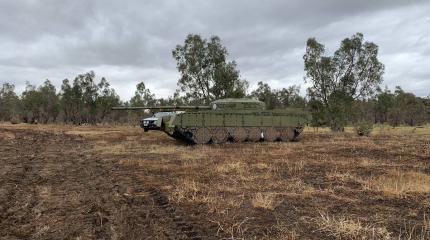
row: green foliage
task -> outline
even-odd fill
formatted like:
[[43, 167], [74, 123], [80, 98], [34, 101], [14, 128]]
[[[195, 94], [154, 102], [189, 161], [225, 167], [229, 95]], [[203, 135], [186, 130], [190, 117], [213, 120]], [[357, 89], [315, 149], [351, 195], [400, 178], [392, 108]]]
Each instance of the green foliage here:
[[390, 111], [394, 106], [395, 102], [395, 97], [387, 87], [383, 92], [382, 90], [378, 88], [377, 91], [375, 109], [375, 121], [383, 123], [388, 121], [388, 116]]
[[308, 108], [309, 110], [312, 114], [310, 126], [317, 127], [328, 125], [327, 121], [328, 117], [326, 116], [327, 112], [326, 113], [323, 103], [313, 98], [311, 98], [308, 103]]
[[397, 86], [393, 95], [393, 104], [390, 109], [389, 107], [388, 116], [389, 117], [388, 122], [393, 126], [397, 126], [401, 124], [406, 124], [412, 126], [424, 123], [429, 116], [426, 110], [425, 100], [417, 97], [412, 93], [404, 92], [399, 86]]
[[321, 103], [318, 107], [313, 109], [320, 111], [312, 113], [317, 118], [326, 117], [322, 122], [327, 122], [330, 126], [332, 130], [342, 130], [348, 120], [349, 110], [352, 103], [357, 100], [366, 98], [372, 95], [377, 87], [382, 81], [382, 77], [384, 70], [384, 65], [377, 59], [378, 49], [376, 44], [369, 42], [363, 42], [363, 36], [360, 32], [349, 38], [347, 38], [342, 41], [339, 49], [335, 51], [334, 56], [325, 56], [325, 47], [313, 38], [308, 39], [304, 61], [306, 76], [305, 80], [313, 85], [308, 90], [308, 94], [312, 101], [317, 101]]
[[213, 92], [214, 99], [229, 98], [240, 98], [245, 97], [248, 86], [248, 82], [244, 80], [240, 80], [240, 76], [239, 72], [236, 68], [237, 66], [236, 62], [232, 62], [224, 63], [219, 66], [215, 71], [214, 76], [214, 85], [212, 89], [212, 94]]
[[42, 105], [41, 106], [41, 115], [43, 122], [47, 123], [50, 120], [54, 122], [55, 122], [59, 114], [60, 109], [59, 108], [59, 96], [57, 95], [55, 86], [48, 80], [46, 80], [43, 85], [39, 87], [38, 91], [40, 92]]
[[15, 94], [13, 85], [6, 83], [0, 89], [0, 120], [18, 122], [21, 120], [27, 123], [40, 123], [57, 122], [59, 118], [67, 123], [71, 122], [75, 124], [89, 123], [93, 124], [119, 118], [117, 115], [111, 113], [111, 108], [121, 104], [119, 97], [106, 79], [102, 78], [98, 84], [95, 80], [95, 73], [91, 71], [77, 76], [72, 83], [67, 79], [63, 80], [60, 93], [57, 94], [55, 86], [47, 79], [39, 88], [28, 83], [20, 98]]
[[110, 85], [108, 81], [104, 78], [103, 77], [98, 85], [98, 96], [96, 102], [97, 110], [98, 122], [102, 122], [106, 121], [108, 117], [111, 113], [111, 108], [120, 105], [120, 99], [113, 88], [110, 88]]
[[306, 102], [305, 98], [300, 95], [300, 86], [293, 85], [287, 88], [283, 88], [280, 90], [275, 90], [276, 95], [279, 103], [279, 107], [288, 107], [305, 108], [306, 106]]
[[90, 71], [90, 72], [78, 75], [73, 81], [72, 86], [67, 78], [63, 82], [61, 89], [61, 105], [64, 115], [64, 121], [76, 124], [88, 123], [93, 124], [97, 122], [105, 121], [111, 112], [111, 107], [116, 106], [120, 104], [120, 100], [114, 89], [110, 88], [110, 85], [106, 79], [102, 78], [99, 83], [96, 83], [94, 72]]
[[74, 124], [89, 123], [95, 123], [96, 108], [97, 90], [97, 85], [94, 80], [95, 78], [95, 73], [91, 71], [90, 72], [78, 75], [74, 80], [72, 85], [70, 85], [69, 80], [63, 80], [62, 91], [62, 107], [64, 108], [64, 112], [67, 112], [67, 118], [65, 118], [65, 122], [73, 122]]
[[258, 85], [257, 89], [252, 92], [250, 96], [254, 97], [263, 102], [266, 104], [266, 108], [271, 109], [273, 109], [277, 104], [276, 94], [275, 94], [267, 83], [259, 82]]
[[157, 99], [157, 104], [162, 105], [187, 105], [190, 103], [188, 102], [187, 102], [185, 98], [180, 96], [180, 91], [178, 90], [177, 89], [173, 95], [168, 97], [167, 99], [162, 99], [164, 98]]
[[190, 102], [199, 102], [207, 104], [215, 99], [233, 97], [241, 97], [245, 96], [248, 84], [245, 80], [241, 80], [239, 71], [236, 69], [237, 65], [234, 61], [231, 62], [227, 61], [228, 52], [221, 42], [220, 38], [216, 36], [212, 36], [209, 40], [203, 39], [200, 35], [194, 34], [188, 34], [183, 45], [179, 45], [172, 51], [172, 55], [177, 62], [177, 70], [181, 73], [181, 77], [178, 82], [180, 89], [185, 92], [185, 97]]
[[136, 85], [136, 89], [135, 94], [131, 99], [130, 102], [130, 106], [134, 107], [139, 106], [154, 106], [156, 102], [156, 100], [155, 95], [151, 93], [149, 89], [146, 89], [144, 82], [140, 82], [140, 83]]
[[389, 123], [390, 125], [395, 127], [403, 124], [412, 126], [424, 124], [430, 120], [430, 108], [428, 104], [428, 99], [417, 97], [412, 93], [405, 92], [401, 87], [397, 86], [394, 92], [392, 92], [387, 88], [383, 91], [380, 89], [377, 90], [378, 92], [376, 96], [373, 100], [373, 109], [368, 108], [368, 112], [373, 111], [375, 116], [374, 123]]
[[252, 92], [250, 96], [255, 98], [263, 102], [265, 102], [267, 109], [281, 108], [290, 107], [305, 108], [306, 102], [304, 98], [300, 96], [300, 87], [294, 85], [287, 88], [283, 88], [279, 90], [275, 89], [272, 90], [270, 86], [266, 83], [260, 82], [259, 81], [257, 89]]
[[67, 122], [72, 122], [77, 123], [77, 115], [78, 115], [77, 111], [81, 96], [79, 89], [77, 87], [73, 88], [70, 84], [70, 82], [68, 79], [64, 79], [62, 83], [60, 96], [61, 95], [60, 105], [64, 115], [63, 118], [64, 122], [69, 123]]
[[15, 87], [13, 84], [5, 83], [1, 86], [0, 91], [0, 120], [3, 121], [10, 121], [17, 118], [20, 111], [20, 102], [18, 97], [15, 92]]
[[47, 123], [51, 121], [55, 122], [59, 113], [60, 109], [59, 102], [59, 97], [56, 93], [56, 89], [54, 85], [48, 80], [46, 80], [43, 85], [36, 89], [36, 87], [28, 83], [25, 90], [22, 94], [21, 99], [24, 111], [23, 116], [24, 122], [33, 123], [38, 122]]

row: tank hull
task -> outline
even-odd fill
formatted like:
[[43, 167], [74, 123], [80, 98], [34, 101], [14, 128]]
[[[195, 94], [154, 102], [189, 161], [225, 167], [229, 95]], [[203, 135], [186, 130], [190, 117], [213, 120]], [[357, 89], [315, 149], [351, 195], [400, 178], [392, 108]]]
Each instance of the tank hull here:
[[260, 141], [292, 141], [296, 139], [302, 131], [304, 127], [309, 121], [309, 115], [302, 110], [289, 108], [276, 110], [266, 110], [264, 102], [253, 99], [245, 98], [229, 98], [214, 101], [208, 106], [181, 106], [131, 107], [116, 107], [115, 110], [151, 110], [156, 111], [165, 110], [174, 111], [170, 114], [154, 121], [158, 129], [165, 132], [171, 137], [197, 144], [214, 143], [222, 143], [228, 141], [238, 142], [249, 141], [253, 142]]
[[201, 111], [199, 112], [189, 112], [176, 115], [169, 118], [163, 119], [164, 124], [162, 130], [177, 139], [181, 139], [194, 144], [219, 143], [223, 143], [229, 141], [238, 142], [249, 141], [253, 142], [260, 141], [293, 141], [300, 135], [307, 121], [306, 115], [302, 114], [287, 112], [275, 112], [271, 111], [257, 112], [227, 112]]

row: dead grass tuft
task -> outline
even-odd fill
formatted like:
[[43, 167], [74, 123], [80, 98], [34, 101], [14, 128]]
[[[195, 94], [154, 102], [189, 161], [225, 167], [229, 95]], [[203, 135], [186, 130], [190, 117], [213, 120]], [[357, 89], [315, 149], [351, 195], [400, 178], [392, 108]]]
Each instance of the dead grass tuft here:
[[424, 214], [423, 225], [426, 231], [430, 232], [430, 217], [429, 217], [425, 215]]
[[426, 240], [430, 239], [430, 220], [424, 213], [422, 224], [406, 224], [400, 229], [400, 233], [398, 239], [417, 240]]
[[226, 235], [230, 237], [227, 239], [233, 239], [231, 240], [240, 239], [245, 239], [245, 235], [246, 233], [249, 229], [248, 222], [253, 219], [252, 218], [246, 217], [243, 219], [230, 219], [227, 221], [210, 221], [218, 225], [218, 227], [217, 234], [221, 233], [228, 234]]
[[276, 194], [272, 193], [256, 193], [254, 197], [251, 199], [251, 203], [254, 208], [260, 208], [270, 210], [274, 210], [277, 204], [276, 198]]
[[347, 182], [346, 181], [353, 178], [351, 173], [349, 172], [342, 172], [338, 171], [335, 167], [335, 169], [333, 169], [329, 172], [327, 173], [327, 177], [331, 180], [343, 182]]
[[397, 170], [393, 170], [384, 175], [377, 178], [371, 178], [368, 182], [368, 187], [375, 190], [384, 192], [385, 194], [401, 196], [410, 193], [430, 193], [430, 176], [424, 173], [419, 172], [411, 171], [404, 172], [398, 169]]
[[101, 152], [105, 154], [119, 155], [121, 154], [128, 153], [128, 152], [125, 145], [123, 144], [116, 144], [104, 145], [101, 144], [94, 146], [93, 150], [99, 152]]
[[193, 180], [186, 179], [182, 179], [178, 181], [173, 190], [172, 197], [173, 200], [177, 202], [190, 201], [195, 201], [199, 198], [198, 194], [200, 190], [200, 188], [197, 183]]
[[12, 133], [5, 132], [1, 132], [0, 135], [0, 139], [7, 140], [5, 141], [10, 140], [11, 140], [15, 139], [15, 135]]
[[346, 239], [391, 239], [391, 233], [384, 227], [377, 227], [370, 225], [366, 225], [358, 220], [353, 220], [343, 216], [338, 218], [334, 217], [330, 217], [328, 214], [320, 213], [320, 217], [314, 220], [319, 228], [319, 230], [327, 233], [337, 238], [341, 239], [345, 238]]
[[285, 186], [285, 190], [289, 193], [299, 194], [303, 196], [303, 197], [307, 197], [310, 196], [318, 191], [317, 189], [316, 189], [310, 184], [305, 183], [302, 179], [298, 178], [292, 178]]
[[293, 175], [297, 175], [298, 174], [303, 170], [305, 165], [304, 161], [299, 161], [295, 162], [288, 162], [286, 166], [289, 173]]
[[274, 228], [276, 232], [275, 236], [266, 239], [269, 239], [274, 240], [272, 239], [281, 240], [295, 240], [300, 239], [300, 235], [298, 234], [297, 233], [295, 229], [291, 229], [291, 227], [287, 224], [284, 222], [280, 222], [278, 221]]
[[238, 174], [243, 174], [246, 170], [247, 167], [244, 163], [240, 162], [233, 162], [229, 163], [226, 163], [218, 165], [217, 165], [215, 170], [220, 173], [229, 174], [235, 173]]

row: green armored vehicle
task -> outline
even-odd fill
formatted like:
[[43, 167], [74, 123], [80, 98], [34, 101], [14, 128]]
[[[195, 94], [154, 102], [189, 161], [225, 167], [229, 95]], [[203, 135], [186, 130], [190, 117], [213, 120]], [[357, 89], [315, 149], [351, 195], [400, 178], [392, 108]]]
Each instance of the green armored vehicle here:
[[[246, 141], [292, 141], [301, 133], [304, 127], [308, 122], [308, 114], [297, 109], [265, 110], [265, 104], [257, 100], [242, 98], [244, 99], [223, 99], [214, 101], [208, 106], [170, 106], [148, 107], [117, 107], [112, 110], [149, 110], [162, 112], [169, 111], [173, 113], [162, 116], [158, 119], [154, 119], [151, 123], [157, 125], [152, 129], [155, 129], [163, 131], [175, 139], [179, 139], [198, 144], [213, 143], [223, 143], [227, 141], [241, 142]], [[149, 123], [142, 120], [141, 126], [145, 129], [144, 123]]]

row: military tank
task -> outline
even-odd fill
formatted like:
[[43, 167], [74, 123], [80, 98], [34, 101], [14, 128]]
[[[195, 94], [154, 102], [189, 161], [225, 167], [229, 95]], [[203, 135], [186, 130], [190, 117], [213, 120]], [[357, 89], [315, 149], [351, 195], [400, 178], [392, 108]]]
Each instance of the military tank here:
[[[114, 107], [113, 110], [150, 110], [153, 112], [158, 112], [171, 111], [172, 113], [162, 117], [153, 120], [151, 124], [157, 126], [152, 129], [160, 130], [166, 133], [173, 138], [196, 144], [217, 143], [223, 143], [228, 141], [237, 142], [252, 141], [250, 142], [265, 141], [292, 141], [296, 139], [302, 131], [304, 127], [308, 122], [308, 114], [302, 110], [292, 109], [266, 110], [263, 102], [257, 100], [245, 98], [239, 99], [222, 99], [214, 101], [208, 106], [162, 106], [148, 107], [144, 106], [140, 107]], [[144, 123], [140, 123], [143, 127]]]

